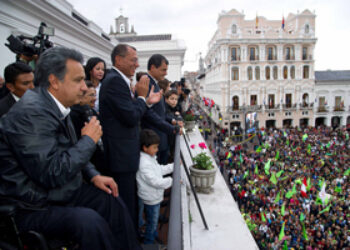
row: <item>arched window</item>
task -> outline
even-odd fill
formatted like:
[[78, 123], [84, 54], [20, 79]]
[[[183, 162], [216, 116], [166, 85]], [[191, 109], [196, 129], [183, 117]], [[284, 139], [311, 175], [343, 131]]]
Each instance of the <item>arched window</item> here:
[[267, 66], [265, 68], [265, 78], [266, 80], [270, 80], [270, 76], [271, 78], [270, 73], [270, 68], [271, 67]]
[[285, 66], [283, 68], [283, 78], [286, 79], [288, 78], [288, 68], [289, 67]]
[[290, 75], [291, 79], [295, 79], [295, 66], [291, 66], [290, 71]]
[[235, 24], [233, 24], [231, 28], [232, 30], [232, 34], [236, 34], [237, 32], [237, 25]]
[[258, 67], [255, 67], [255, 78], [256, 80], [260, 80], [260, 67], [256, 66]]
[[124, 33], [125, 31], [125, 25], [124, 24], [120, 24], [120, 28], [119, 31], [120, 33]]
[[247, 74], [248, 80], [252, 80], [253, 78], [252, 72], [252, 68], [250, 65], [247, 70]]
[[308, 65], [304, 65], [303, 68], [303, 79], [308, 79], [309, 77], [309, 66]]
[[238, 110], [239, 108], [239, 97], [238, 96], [234, 96], [232, 99], [232, 106], [233, 110]]
[[275, 66], [273, 68], [273, 79], [276, 80], [278, 79], [278, 68], [279, 67]]
[[234, 80], [239, 80], [239, 68], [237, 67], [233, 67], [232, 70], [232, 74], [231, 79]]
[[305, 27], [305, 33], [308, 34], [309, 32], [309, 24], [306, 24]]
[[308, 93], [304, 93], [302, 97], [302, 106], [304, 107], [308, 106], [309, 102], [309, 97]]

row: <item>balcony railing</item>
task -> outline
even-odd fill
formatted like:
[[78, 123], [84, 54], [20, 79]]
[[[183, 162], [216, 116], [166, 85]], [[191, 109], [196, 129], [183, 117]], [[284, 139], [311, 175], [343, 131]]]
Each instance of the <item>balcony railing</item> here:
[[226, 112], [229, 113], [236, 113], [245, 111], [247, 112], [254, 111], [258, 111], [262, 110], [263, 105], [243, 105], [239, 106], [230, 106], [226, 108]]
[[313, 108], [314, 104], [315, 103], [303, 103], [300, 105], [300, 109], [304, 110], [311, 109]]
[[344, 111], [345, 110], [344, 106], [334, 106], [334, 111], [339, 112]]
[[265, 105], [265, 109], [268, 110], [272, 110], [279, 109], [280, 108], [280, 104], [276, 104], [278, 105]]
[[317, 111], [318, 113], [327, 112], [328, 112], [328, 107], [326, 106], [318, 106]]

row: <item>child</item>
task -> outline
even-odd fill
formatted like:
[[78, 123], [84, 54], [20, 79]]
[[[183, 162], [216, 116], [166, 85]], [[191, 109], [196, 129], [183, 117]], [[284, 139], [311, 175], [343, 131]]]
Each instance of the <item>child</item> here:
[[139, 227], [143, 226], [142, 214], [144, 209], [146, 220], [146, 230], [144, 244], [153, 244], [157, 233], [156, 229], [157, 229], [159, 215], [160, 205], [163, 199], [164, 190], [172, 186], [172, 178], [170, 177], [163, 178], [163, 175], [170, 174], [173, 170], [173, 163], [165, 165], [158, 164], [156, 157], [160, 140], [159, 136], [152, 130], [145, 129], [141, 131], [140, 138], [140, 144], [141, 148], [139, 169], [136, 175], [139, 201]]
[[180, 113], [178, 109], [177, 102], [178, 104], [178, 94], [176, 90], [170, 90], [166, 92], [164, 96], [165, 97], [166, 107], [166, 117], [167, 121], [171, 121], [172, 124], [176, 124], [176, 120], [179, 120]]

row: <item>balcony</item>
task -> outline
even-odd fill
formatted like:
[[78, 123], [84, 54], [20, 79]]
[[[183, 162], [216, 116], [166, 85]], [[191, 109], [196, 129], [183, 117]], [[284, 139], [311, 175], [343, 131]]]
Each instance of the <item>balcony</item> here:
[[314, 105], [314, 103], [303, 103], [302, 105], [301, 103], [300, 109], [303, 110], [312, 110]]
[[321, 105], [323, 106], [318, 106], [317, 111], [319, 113], [321, 113], [328, 112], [329, 108], [327, 106]]
[[241, 60], [240, 56], [231, 56], [231, 62], [233, 63], [238, 62], [242, 61]]
[[249, 60], [252, 61], [259, 61], [259, 55], [249, 55]]
[[297, 104], [287, 103], [288, 104], [283, 104], [282, 107], [284, 110], [296, 110], [297, 106]]
[[280, 104], [276, 104], [278, 105], [265, 105], [265, 109], [268, 110], [279, 110], [280, 106]]
[[334, 106], [334, 107], [333, 111], [338, 112], [346, 111], [345, 110], [345, 109], [343, 105], [338, 105], [340, 106]]
[[261, 111], [263, 106], [264, 105], [244, 105], [240, 106], [230, 106], [226, 108], [226, 112], [229, 113], [237, 113], [244, 112]]

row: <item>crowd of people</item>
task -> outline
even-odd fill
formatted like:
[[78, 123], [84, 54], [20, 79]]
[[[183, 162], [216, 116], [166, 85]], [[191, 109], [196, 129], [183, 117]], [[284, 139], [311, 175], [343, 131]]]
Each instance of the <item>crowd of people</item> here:
[[220, 168], [226, 179], [231, 192], [248, 226], [260, 249], [347, 249], [350, 245], [349, 216], [349, 201], [350, 188], [349, 184], [350, 164], [350, 145], [349, 132], [344, 128], [333, 128], [322, 126], [318, 128], [293, 128], [277, 129], [273, 128], [258, 130], [256, 134], [247, 135], [246, 140], [237, 139], [237, 135], [229, 136], [228, 131], [210, 124], [211, 117], [202, 111], [200, 127], [203, 136], [208, 132], [207, 142], [210, 146]]
[[[7, 66], [4, 71], [5, 82], [0, 91], [1, 98], [0, 103], [0, 198], [8, 202], [15, 203], [19, 208], [14, 218], [20, 231], [36, 230], [49, 237], [67, 238], [75, 242], [80, 249], [140, 249], [140, 242], [154, 244], [157, 236], [156, 229], [164, 189], [171, 186], [171, 177], [162, 177], [173, 168], [167, 165], [171, 158], [171, 149], [176, 134], [181, 132], [183, 124], [180, 114], [188, 108], [189, 94], [183, 81], [172, 83], [165, 78], [169, 62], [162, 54], [154, 54], [149, 59], [146, 72], [139, 73], [135, 82], [134, 76], [139, 66], [137, 52], [134, 47], [124, 44], [118, 44], [111, 53], [112, 68], [107, 71], [105, 61], [97, 57], [90, 58], [83, 66], [83, 55], [78, 51], [62, 47], [50, 48], [40, 55], [34, 70], [26, 63], [18, 61]], [[168, 166], [164, 173], [158, 171], [162, 164]], [[140, 230], [145, 219], [146, 223], [145, 235]], [[148, 136], [140, 136], [140, 131]]]

